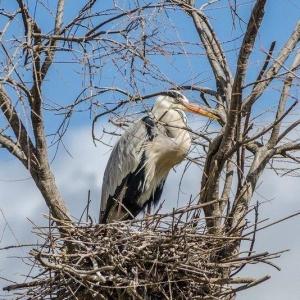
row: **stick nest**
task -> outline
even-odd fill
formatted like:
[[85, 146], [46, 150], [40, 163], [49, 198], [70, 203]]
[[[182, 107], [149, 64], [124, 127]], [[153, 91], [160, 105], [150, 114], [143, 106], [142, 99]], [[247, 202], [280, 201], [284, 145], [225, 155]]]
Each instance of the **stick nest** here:
[[[249, 253], [224, 258], [225, 251], [233, 246], [240, 238], [232, 236], [219, 236], [207, 234], [204, 225], [194, 225], [190, 222], [181, 221], [182, 215], [157, 215], [138, 221], [122, 222], [103, 225], [82, 225], [74, 227], [74, 225], [54, 225], [48, 228], [36, 228], [37, 234], [43, 239], [43, 243], [38, 247], [30, 251], [33, 263], [39, 274], [29, 282], [8, 286], [5, 290], [13, 291], [18, 294], [17, 299], [189, 299], [229, 299], [238, 291], [251, 287], [269, 278], [268, 276], [259, 279], [230, 276], [242, 269], [246, 264], [267, 261], [275, 255], [264, 253], [254, 255]], [[63, 237], [60, 233], [62, 228], [66, 233]]]

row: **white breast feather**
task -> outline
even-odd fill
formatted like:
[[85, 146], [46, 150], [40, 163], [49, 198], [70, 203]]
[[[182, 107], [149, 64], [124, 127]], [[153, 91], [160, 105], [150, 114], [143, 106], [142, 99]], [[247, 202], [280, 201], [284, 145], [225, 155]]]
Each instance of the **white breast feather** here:
[[145, 178], [143, 188], [144, 193], [139, 200], [139, 202], [141, 205], [150, 198], [151, 194], [153, 195], [155, 191], [161, 182], [161, 181], [165, 179], [169, 172], [171, 168], [182, 161], [186, 155], [190, 147], [191, 139], [187, 131], [184, 130], [176, 140], [163, 135], [159, 135], [153, 139], [153, 141], [149, 142], [144, 145], [146, 160], [144, 164], [145, 174]]

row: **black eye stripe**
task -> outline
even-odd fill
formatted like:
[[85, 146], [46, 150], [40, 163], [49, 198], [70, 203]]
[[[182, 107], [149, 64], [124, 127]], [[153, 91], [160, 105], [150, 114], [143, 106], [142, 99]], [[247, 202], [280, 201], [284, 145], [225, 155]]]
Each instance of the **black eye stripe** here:
[[168, 90], [168, 95], [173, 98], [177, 100], [178, 101], [182, 100], [185, 98], [178, 92], [174, 91], [170, 90], [169, 92]]

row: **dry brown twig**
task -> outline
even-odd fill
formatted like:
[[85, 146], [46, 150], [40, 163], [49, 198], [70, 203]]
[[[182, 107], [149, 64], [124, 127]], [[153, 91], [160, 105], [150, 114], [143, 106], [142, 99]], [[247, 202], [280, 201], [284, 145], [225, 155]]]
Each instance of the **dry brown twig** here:
[[[261, 278], [231, 277], [227, 271], [229, 267], [232, 271], [240, 270], [243, 265], [268, 262], [281, 254], [267, 252], [255, 254], [251, 252], [242, 255], [237, 258], [226, 258], [216, 261], [223, 249], [230, 248], [233, 243], [244, 238], [233, 235], [231, 238], [224, 236], [207, 235], [205, 221], [200, 222], [195, 228], [193, 217], [187, 222], [180, 221], [191, 208], [185, 207], [174, 211], [172, 215], [168, 214], [155, 215], [145, 219], [102, 225], [91, 226], [87, 224], [83, 224], [71, 229], [71, 234], [63, 236], [59, 233], [61, 229], [56, 226], [50, 228], [51, 236], [42, 228], [37, 228], [37, 232], [43, 232], [41, 236], [43, 240], [42, 247], [31, 250], [31, 255], [41, 272], [33, 281], [24, 283], [7, 286], [4, 290], [11, 291], [18, 290], [22, 297], [31, 297], [39, 299], [46, 299], [55, 297], [64, 298], [69, 297], [70, 292], [79, 299], [122, 299], [131, 297], [140, 299], [167, 298], [184, 299], [197, 296], [203, 299], [226, 299], [239, 291], [249, 288], [267, 280], [270, 276], [265, 276]], [[66, 252], [65, 245], [71, 243], [74, 250], [70, 253]], [[64, 226], [64, 232], [70, 226], [67, 222]]]

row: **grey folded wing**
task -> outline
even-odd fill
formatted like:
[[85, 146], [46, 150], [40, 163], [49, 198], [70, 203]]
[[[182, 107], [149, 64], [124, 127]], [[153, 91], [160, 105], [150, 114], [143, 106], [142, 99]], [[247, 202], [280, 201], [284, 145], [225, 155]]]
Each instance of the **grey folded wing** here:
[[145, 142], [152, 139], [155, 131], [155, 125], [150, 117], [145, 117], [134, 124], [123, 134], [113, 149], [107, 164], [104, 174], [102, 188], [100, 216], [99, 220], [101, 223], [101, 218], [108, 204], [107, 202], [110, 196], [114, 196], [117, 189], [121, 184], [123, 180], [129, 173], [133, 173], [139, 165], [143, 152], [143, 146]]

